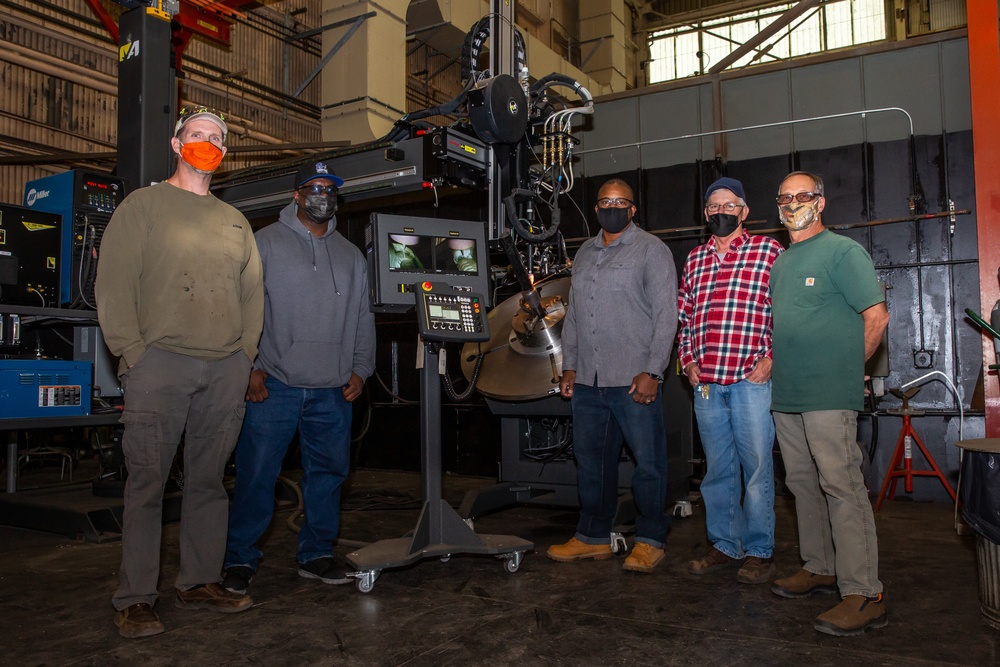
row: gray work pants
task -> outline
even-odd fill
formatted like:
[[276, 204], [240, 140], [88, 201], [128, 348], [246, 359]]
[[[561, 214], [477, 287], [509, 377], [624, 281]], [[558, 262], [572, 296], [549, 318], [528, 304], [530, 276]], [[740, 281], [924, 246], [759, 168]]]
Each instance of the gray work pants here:
[[795, 497], [801, 556], [806, 570], [821, 575], [836, 575], [841, 596], [860, 595], [874, 597], [883, 590], [878, 577], [878, 553], [873, 511], [861, 470], [862, 454], [856, 441], [857, 413], [848, 409], [799, 413], [773, 413], [778, 441], [786, 473], [786, 484]]
[[124, 497], [124, 516], [119, 586], [112, 603], [119, 610], [140, 602], [155, 604], [158, 589], [163, 493], [179, 441], [184, 434], [182, 511], [179, 537], [180, 567], [175, 586], [182, 590], [219, 580], [225, 552], [228, 516], [228, 498], [223, 482], [224, 468], [234, 448], [245, 410], [245, 394], [252, 362], [242, 350], [221, 360], [203, 360], [150, 347], [123, 378], [125, 397], [123, 450], [128, 471]]

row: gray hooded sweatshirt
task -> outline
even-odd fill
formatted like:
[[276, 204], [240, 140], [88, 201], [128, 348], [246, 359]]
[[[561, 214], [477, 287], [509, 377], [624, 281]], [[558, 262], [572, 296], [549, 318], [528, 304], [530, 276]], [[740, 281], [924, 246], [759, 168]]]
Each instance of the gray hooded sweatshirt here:
[[280, 212], [279, 221], [262, 229], [254, 234], [264, 268], [264, 327], [255, 366], [288, 386], [307, 388], [325, 388], [343, 386], [350, 379], [352, 371], [365, 380], [373, 373], [375, 362], [375, 336], [374, 315], [369, 311], [367, 270], [364, 255], [336, 230], [336, 217], [329, 222], [327, 232], [321, 237], [314, 236], [296, 217], [297, 207], [294, 200]]

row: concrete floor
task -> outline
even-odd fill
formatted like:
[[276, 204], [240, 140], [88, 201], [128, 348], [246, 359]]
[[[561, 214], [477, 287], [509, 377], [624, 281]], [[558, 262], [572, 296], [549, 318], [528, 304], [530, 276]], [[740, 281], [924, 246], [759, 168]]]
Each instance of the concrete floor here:
[[[121, 543], [90, 544], [29, 530], [0, 527], [0, 663], [8, 665], [408, 665], [804, 665], [997, 665], [999, 632], [984, 624], [979, 609], [974, 539], [955, 535], [951, 506], [897, 500], [886, 504], [878, 517], [881, 569], [890, 608], [890, 627], [858, 638], [836, 639], [813, 631], [811, 619], [837, 602], [834, 595], [787, 601], [772, 594], [766, 586], [737, 585], [734, 570], [698, 577], [688, 574], [685, 563], [706, 548], [703, 508], [696, 503], [693, 517], [676, 521], [668, 540], [667, 559], [651, 576], [622, 571], [621, 560], [559, 564], [544, 557], [545, 548], [572, 535], [576, 514], [564, 509], [517, 507], [477, 519], [477, 532], [517, 535], [536, 543], [515, 574], [506, 573], [500, 561], [490, 557], [456, 556], [446, 562], [428, 559], [406, 569], [384, 571], [370, 594], [362, 594], [352, 585], [331, 586], [298, 577], [294, 559], [294, 535], [285, 523], [293, 509], [279, 509], [265, 547], [267, 557], [250, 589], [257, 604], [246, 613], [227, 615], [174, 609], [171, 589], [177, 566], [177, 524], [166, 524], [158, 612], [168, 629], [164, 635], [141, 640], [120, 639], [112, 620], [111, 595], [116, 586]], [[343, 518], [343, 539], [364, 542], [400, 536], [416, 524], [420, 478], [410, 473], [360, 471], [352, 475]], [[799, 567], [792, 500], [777, 498], [778, 575], [789, 574]], [[456, 506], [466, 489], [489, 485], [490, 479], [445, 476], [445, 498]]]

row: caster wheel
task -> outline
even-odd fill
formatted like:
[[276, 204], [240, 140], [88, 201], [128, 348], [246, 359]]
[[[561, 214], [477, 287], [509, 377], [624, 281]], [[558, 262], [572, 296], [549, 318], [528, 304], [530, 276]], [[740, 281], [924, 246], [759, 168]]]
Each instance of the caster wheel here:
[[620, 534], [614, 534], [612, 537], [611, 547], [612, 553], [619, 556], [624, 555], [627, 551], [627, 543], [624, 537]]
[[451, 557], [450, 553], [439, 557], [439, 561], [443, 563], [450, 561]]
[[357, 580], [356, 586], [359, 592], [364, 593], [369, 593], [373, 590], [374, 582], [365, 577], [364, 577]]
[[513, 559], [509, 559], [504, 561], [504, 568], [506, 572], [510, 573], [514, 573], [518, 571], [519, 567], [519, 563]]

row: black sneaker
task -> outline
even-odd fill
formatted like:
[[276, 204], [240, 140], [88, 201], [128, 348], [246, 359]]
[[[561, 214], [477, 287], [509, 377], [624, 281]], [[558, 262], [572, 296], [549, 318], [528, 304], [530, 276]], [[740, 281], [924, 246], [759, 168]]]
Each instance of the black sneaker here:
[[317, 579], [327, 584], [345, 584], [350, 582], [351, 578], [347, 576], [342, 568], [339, 568], [332, 557], [324, 557], [307, 562], [303, 564], [299, 564], [299, 576], [312, 579]]
[[234, 566], [225, 570], [225, 576], [220, 584], [228, 591], [239, 594], [245, 594], [251, 581], [255, 573], [253, 569], [247, 566]]

